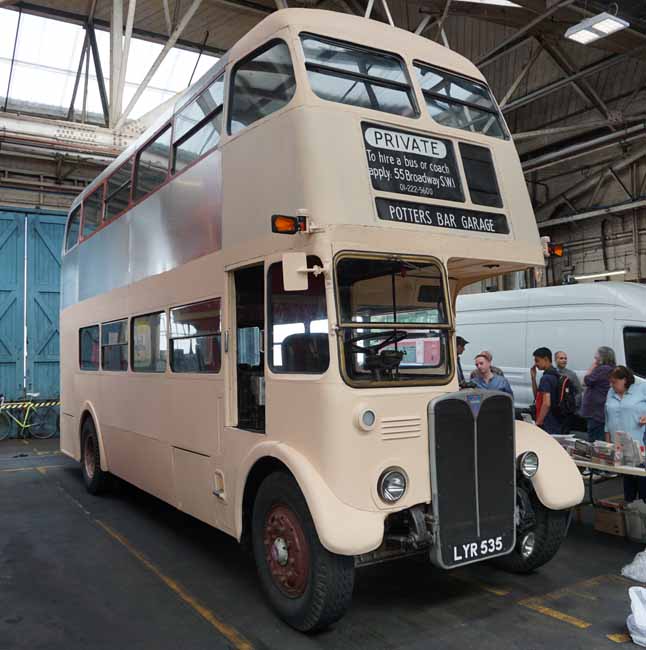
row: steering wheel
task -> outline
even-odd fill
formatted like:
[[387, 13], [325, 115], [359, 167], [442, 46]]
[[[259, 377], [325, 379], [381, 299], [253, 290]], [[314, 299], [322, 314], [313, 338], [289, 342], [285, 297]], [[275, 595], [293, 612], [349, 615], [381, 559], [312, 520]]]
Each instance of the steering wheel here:
[[[386, 331], [363, 334], [351, 337], [348, 342], [352, 351], [356, 353], [362, 353], [375, 354], [389, 345], [398, 343], [408, 337], [408, 332], [392, 331]], [[358, 346], [357, 343], [368, 339], [384, 339], [380, 342], [369, 346]]]

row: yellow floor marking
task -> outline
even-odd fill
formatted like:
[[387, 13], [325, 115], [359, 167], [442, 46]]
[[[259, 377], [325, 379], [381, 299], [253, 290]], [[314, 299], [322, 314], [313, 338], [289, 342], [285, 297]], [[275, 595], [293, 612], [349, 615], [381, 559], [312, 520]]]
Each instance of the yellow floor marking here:
[[539, 599], [527, 599], [518, 603], [527, 608], [542, 614], [574, 626], [581, 629], [585, 629], [591, 626], [591, 624], [582, 620], [541, 604]]
[[45, 471], [49, 469], [66, 467], [66, 465], [51, 465], [49, 466], [32, 466], [13, 468], [4, 469], [0, 469], [0, 473], [10, 473], [26, 471], [31, 471], [35, 470], [41, 473], [45, 473], [41, 469]]
[[105, 523], [99, 520], [95, 520], [109, 535], [123, 546], [149, 570], [167, 585], [177, 596], [191, 607], [221, 634], [232, 643], [236, 650], [253, 650], [253, 645], [233, 628], [217, 618], [214, 613], [202, 604], [191, 595], [179, 584], [166, 575], [140, 552], [124, 537]]
[[607, 635], [608, 639], [616, 643], [624, 643], [629, 642], [632, 640], [629, 634], [625, 633], [619, 633], [615, 634], [611, 634]]
[[498, 587], [476, 580], [456, 575], [451, 575], [453, 579], [463, 583], [477, 587], [483, 591], [499, 596], [508, 596], [511, 592], [510, 588], [503, 587]]
[[25, 445], [29, 445], [29, 441], [25, 439], [22, 439], [22, 443]]

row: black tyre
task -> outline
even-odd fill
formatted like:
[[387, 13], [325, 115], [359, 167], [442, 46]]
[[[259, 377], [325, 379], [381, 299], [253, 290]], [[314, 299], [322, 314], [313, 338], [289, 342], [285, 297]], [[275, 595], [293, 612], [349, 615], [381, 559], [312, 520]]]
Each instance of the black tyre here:
[[253, 508], [252, 521], [252, 544], [254, 557], [262, 587], [272, 607], [280, 617], [292, 627], [303, 632], [312, 632], [324, 629], [341, 618], [350, 606], [354, 582], [354, 557], [332, 554], [321, 545], [305, 499], [295, 480], [288, 473], [278, 472], [268, 476], [260, 486]]
[[58, 420], [58, 407], [51, 406], [49, 407], [39, 407], [34, 410], [30, 418], [30, 423], [29, 432], [34, 438], [41, 439], [45, 439], [50, 438], [59, 433]]
[[83, 424], [81, 436], [81, 465], [83, 477], [87, 491], [94, 495], [100, 494], [108, 488], [109, 480], [109, 474], [101, 469], [100, 464], [100, 452], [98, 439], [94, 424], [91, 418], [87, 418]]
[[[535, 522], [533, 526], [517, 534], [517, 543], [511, 554], [494, 559], [492, 563], [504, 570], [514, 573], [529, 573], [550, 561], [556, 554], [567, 533], [569, 510], [562, 511], [551, 510], [545, 507], [533, 492], [528, 496], [534, 516]], [[529, 533], [533, 534], [533, 545], [531, 549], [527, 546], [523, 550], [523, 541]]]

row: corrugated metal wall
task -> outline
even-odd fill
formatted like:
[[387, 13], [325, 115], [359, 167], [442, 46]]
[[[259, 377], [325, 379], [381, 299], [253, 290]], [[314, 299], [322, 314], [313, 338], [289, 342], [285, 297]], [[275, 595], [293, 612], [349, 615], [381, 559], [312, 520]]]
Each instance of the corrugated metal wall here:
[[62, 213], [8, 209], [0, 209], [0, 391], [9, 399], [20, 397], [24, 390], [41, 393], [43, 397], [56, 397], [59, 393], [59, 304], [60, 258], [66, 215]]

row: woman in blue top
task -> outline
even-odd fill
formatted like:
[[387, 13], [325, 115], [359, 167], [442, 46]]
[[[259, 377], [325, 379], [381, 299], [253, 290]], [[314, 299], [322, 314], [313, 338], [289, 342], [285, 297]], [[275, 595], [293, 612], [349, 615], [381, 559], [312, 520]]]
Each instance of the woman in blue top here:
[[[610, 443], [616, 433], [620, 431], [627, 433], [641, 445], [645, 443], [646, 411], [646, 385], [641, 384], [637, 385], [632, 371], [624, 366], [617, 366], [609, 375], [610, 388], [605, 405], [605, 422], [606, 440]], [[624, 492], [625, 502], [633, 501], [638, 497], [646, 502], [646, 477], [624, 476]]]

